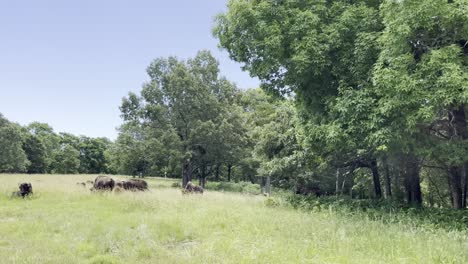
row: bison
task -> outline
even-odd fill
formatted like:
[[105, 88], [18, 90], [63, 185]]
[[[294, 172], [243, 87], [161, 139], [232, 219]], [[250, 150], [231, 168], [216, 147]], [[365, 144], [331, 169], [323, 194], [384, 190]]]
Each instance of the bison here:
[[115, 187], [118, 187], [123, 189], [124, 188], [123, 183], [123, 181], [117, 180], [115, 182]]
[[198, 193], [203, 194], [203, 190], [204, 191], [202, 187], [200, 186], [194, 185], [193, 183], [189, 182], [188, 182], [183, 192], [186, 193]]
[[130, 179], [130, 180], [122, 182], [122, 186], [125, 190], [140, 191], [144, 191], [148, 190], [148, 185], [146, 181], [138, 179]]
[[20, 184], [19, 185], [19, 191], [13, 193], [13, 196], [16, 196], [24, 198], [29, 195], [33, 194], [32, 186], [31, 183], [22, 183]]
[[92, 189], [95, 190], [107, 190], [111, 191], [114, 189], [115, 185], [115, 181], [111, 178], [107, 176], [104, 176], [100, 175], [95, 179], [94, 184]]

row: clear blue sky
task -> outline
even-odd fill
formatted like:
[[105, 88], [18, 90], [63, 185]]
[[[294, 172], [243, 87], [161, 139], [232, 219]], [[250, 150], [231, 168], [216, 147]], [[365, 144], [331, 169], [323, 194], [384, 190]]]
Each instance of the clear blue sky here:
[[199, 49], [208, 49], [219, 59], [222, 74], [242, 88], [258, 87], [259, 82], [240, 70], [240, 65], [230, 61], [226, 51], [218, 50], [217, 41], [211, 36], [214, 15], [225, 10], [226, 1], [222, 0], [130, 0], [124, 1], [112, 0], [46, 1], [0, 0], [0, 112], [10, 120], [24, 125], [36, 121], [48, 123], [58, 132], [69, 132], [74, 134], [115, 139], [117, 135], [115, 128], [121, 124], [119, 108], [122, 98], [130, 91], [138, 92], [143, 82], [147, 80], [145, 69], [154, 58], [174, 55], [184, 59], [194, 56]]

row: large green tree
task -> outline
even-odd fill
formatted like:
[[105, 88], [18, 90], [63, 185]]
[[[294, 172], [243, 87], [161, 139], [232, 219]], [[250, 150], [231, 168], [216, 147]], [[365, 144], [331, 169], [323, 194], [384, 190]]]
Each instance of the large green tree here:
[[379, 39], [382, 50], [375, 68], [374, 77], [380, 113], [388, 122], [387, 130], [403, 139], [408, 135], [412, 135], [413, 140], [406, 140], [414, 151], [419, 152], [418, 155], [434, 162], [446, 172], [451, 192], [453, 208], [466, 208], [467, 179], [468, 133], [466, 118], [466, 109], [468, 94], [468, 17], [467, 12], [468, 2], [464, 0], [455, 1], [439, 0], [423, 1], [408, 0], [404, 1], [385, 1], [382, 7], [385, 29]]
[[[228, 3], [228, 12], [219, 16], [213, 33], [219, 38], [221, 46], [227, 49], [233, 59], [244, 64], [244, 68], [262, 81], [262, 88], [270, 93], [277, 94], [293, 93], [296, 99], [308, 131], [306, 135], [310, 144], [325, 147], [322, 151], [317, 149], [316, 154], [338, 167], [368, 167], [372, 170], [376, 195], [381, 196], [380, 180], [375, 153], [376, 146], [370, 141], [360, 131], [372, 128], [372, 122], [365, 122], [366, 127], [353, 121], [358, 120], [363, 111], [357, 111], [358, 115], [343, 119], [339, 107], [340, 101], [357, 99], [367, 96], [366, 92], [372, 85], [370, 76], [378, 54], [377, 39], [382, 29], [381, 19], [379, 15], [379, 1], [253, 1], [233, 0]], [[346, 102], [347, 106], [360, 107], [364, 105], [356, 102]], [[350, 113], [355, 113], [354, 109], [348, 109]]]
[[0, 114], [0, 172], [25, 172], [30, 163], [27, 158], [27, 156], [22, 147], [23, 145], [23, 141], [21, 129], [19, 125], [11, 123]]
[[148, 147], [152, 144], [153, 149], [147, 149], [152, 152], [163, 152], [172, 146], [178, 151], [172, 152], [174, 159], [179, 160], [182, 171], [184, 185], [191, 180], [193, 172], [198, 175], [202, 184], [219, 162], [226, 161], [230, 156], [226, 154], [235, 149], [233, 142], [235, 137], [226, 135], [237, 133], [238, 129], [233, 122], [240, 119], [235, 117], [237, 111], [230, 105], [234, 103], [235, 86], [220, 75], [218, 63], [214, 57], [207, 51], [200, 51], [195, 58], [184, 61], [174, 57], [164, 58], [159, 58], [153, 61], [147, 70], [150, 81], [144, 85], [140, 96], [130, 93], [128, 97], [124, 98], [121, 108], [122, 116], [126, 122], [124, 126], [138, 128], [139, 135], [137, 139]]
[[29, 134], [24, 141], [23, 148], [25, 152], [30, 163], [27, 169], [27, 173], [45, 173], [47, 168], [46, 151], [44, 145], [40, 139], [35, 135]]

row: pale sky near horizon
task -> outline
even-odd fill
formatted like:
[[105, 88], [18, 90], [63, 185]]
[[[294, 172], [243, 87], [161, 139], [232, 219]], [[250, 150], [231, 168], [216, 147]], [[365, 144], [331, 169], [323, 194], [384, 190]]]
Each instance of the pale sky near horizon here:
[[219, 50], [217, 46], [218, 42], [211, 34], [214, 16], [225, 10], [226, 0], [174, 0], [170, 1], [144, 0], [88, 0], [72, 1], [50, 0], [41, 1], [7, 0], [0, 0], [0, 111], [8, 120], [25, 125], [33, 121], [48, 123], [57, 132], [66, 132], [94, 137], [107, 137], [114, 140], [117, 135], [116, 129], [121, 123], [119, 107], [122, 98], [130, 91], [139, 92], [143, 83], [148, 80], [145, 69], [153, 59], [159, 57], [175, 56], [185, 59], [195, 56], [198, 50], [205, 49], [210, 50], [220, 63], [221, 74], [237, 84], [241, 88], [253, 88], [259, 86], [259, 81], [250, 77], [247, 72], [241, 72], [240, 65], [231, 61], [226, 51]]

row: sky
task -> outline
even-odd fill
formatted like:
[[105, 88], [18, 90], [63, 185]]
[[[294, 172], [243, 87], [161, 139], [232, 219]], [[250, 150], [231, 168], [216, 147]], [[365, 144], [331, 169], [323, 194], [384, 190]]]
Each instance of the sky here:
[[0, 111], [8, 120], [25, 125], [35, 121], [47, 123], [53, 127], [56, 132], [65, 132], [93, 137], [107, 137], [114, 140], [117, 136], [116, 128], [122, 123], [119, 108], [122, 98], [131, 91], [138, 93], [141, 89], [143, 83], [148, 80], [146, 69], [153, 59], [160, 57], [176, 56], [181, 59], [193, 58], [198, 50], [207, 49], [220, 61], [221, 74], [237, 84], [238, 88], [255, 88], [260, 82], [241, 70], [241, 65], [230, 60], [227, 52], [218, 48], [218, 41], [212, 35], [213, 20], [215, 15], [226, 10], [226, 0], [125, 0], [82, 0], [78, 1], [46, 0], [39, 1], [35, 0], [0, 0]]

